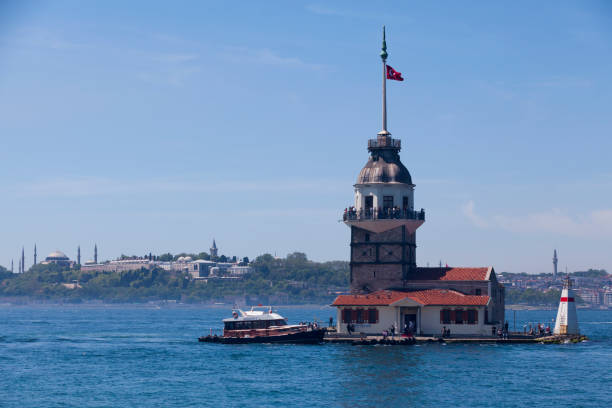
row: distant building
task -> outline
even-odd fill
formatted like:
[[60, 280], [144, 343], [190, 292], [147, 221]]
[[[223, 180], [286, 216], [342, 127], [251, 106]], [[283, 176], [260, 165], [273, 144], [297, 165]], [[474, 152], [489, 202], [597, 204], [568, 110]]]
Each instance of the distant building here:
[[218, 248], [217, 248], [215, 240], [213, 238], [213, 243], [210, 249], [210, 255], [211, 259], [216, 259], [218, 256]]
[[81, 266], [81, 271], [114, 272], [121, 272], [135, 270], [139, 270], [143, 268], [148, 269], [153, 269], [156, 264], [145, 259], [136, 259], [134, 260], [116, 260], [99, 264], [94, 261], [86, 261], [84, 265]]
[[558, 266], [558, 261], [557, 252], [555, 248], [553, 256], [553, 280], [556, 280], [557, 278]]
[[56, 264], [61, 266], [70, 267], [74, 266], [75, 262], [70, 260], [68, 256], [62, 252], [57, 250], [48, 255], [42, 263], [43, 264]]
[[175, 261], [164, 262], [160, 261], [152, 261], [147, 258], [120, 260], [115, 260], [99, 264], [92, 261], [88, 261], [80, 267], [82, 271], [115, 272], [121, 272], [133, 270], [160, 268], [172, 272], [181, 272], [188, 273], [194, 279], [229, 277], [241, 277], [251, 271], [250, 266], [242, 266], [232, 263], [223, 263], [207, 260], [198, 259], [193, 261], [191, 257], [187, 256], [185, 257], [180, 257]]

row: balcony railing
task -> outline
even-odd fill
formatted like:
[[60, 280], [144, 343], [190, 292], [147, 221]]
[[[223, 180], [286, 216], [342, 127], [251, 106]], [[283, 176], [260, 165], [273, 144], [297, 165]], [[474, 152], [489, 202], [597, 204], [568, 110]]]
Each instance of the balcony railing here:
[[389, 219], [397, 219], [418, 220], [425, 221], [425, 213], [424, 209], [417, 211], [407, 209], [403, 209], [396, 207], [390, 208], [359, 210], [354, 209], [354, 207], [346, 208], [343, 215], [343, 221], [357, 221], [366, 220]]
[[390, 137], [383, 137], [385, 138], [373, 139], [368, 139], [368, 149], [377, 148], [388, 148], [401, 149], [401, 140], [397, 139], [394, 139]]

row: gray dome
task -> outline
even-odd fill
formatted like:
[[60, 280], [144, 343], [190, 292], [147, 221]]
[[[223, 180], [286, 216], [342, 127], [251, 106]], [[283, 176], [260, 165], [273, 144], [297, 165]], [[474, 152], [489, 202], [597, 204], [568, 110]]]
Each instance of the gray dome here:
[[47, 259], [58, 260], [68, 260], [69, 258], [62, 252], [58, 250], [51, 253], [47, 256]]
[[397, 151], [391, 150], [379, 151], [381, 150], [373, 150], [370, 158], [359, 174], [356, 184], [381, 183], [396, 183], [413, 184], [410, 173], [407, 169], [401, 162]]

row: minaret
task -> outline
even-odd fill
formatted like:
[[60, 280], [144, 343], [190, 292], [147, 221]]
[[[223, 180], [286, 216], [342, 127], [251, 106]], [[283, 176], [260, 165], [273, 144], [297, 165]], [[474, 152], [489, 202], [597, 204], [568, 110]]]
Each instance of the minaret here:
[[22, 247], [21, 262], [22, 273], [25, 272], [25, 252], [24, 247]]
[[564, 281], [564, 282], [559, 305], [556, 321], [555, 321], [554, 334], [560, 335], [573, 334], [579, 334], [579, 329], [576, 310], [574, 292], [572, 288], [572, 282], [568, 275]]
[[558, 261], [557, 252], [555, 248], [552, 263], [553, 261], [553, 280], [557, 280], [558, 265]]
[[386, 85], [387, 71], [386, 61], [388, 56], [384, 29], [381, 55], [383, 72], [382, 85], [382, 130], [377, 134], [377, 138], [368, 140], [369, 160], [361, 171], [354, 186], [355, 196], [355, 205], [345, 210], [343, 220], [351, 229], [351, 241], [350, 286], [353, 293], [366, 293], [381, 289], [400, 289], [406, 286], [406, 281], [416, 273], [416, 229], [425, 222], [424, 210], [414, 211], [414, 186], [410, 173], [400, 160], [401, 140], [393, 139], [387, 127]]
[[97, 244], [95, 244], [94, 249], [94, 263], [97, 264], [98, 262], [98, 255]]
[[218, 248], [217, 248], [215, 240], [213, 238], [213, 243], [210, 249], [210, 255], [211, 259], [217, 258], [218, 256]]
[[77, 264], [80, 265], [81, 263], [81, 255], [80, 244], [77, 249]]
[[37, 248], [35, 243], [34, 250], [34, 261], [33, 265], [36, 265], [37, 263]]
[[11, 261], [11, 273], [14, 273], [14, 267], [13, 258]]

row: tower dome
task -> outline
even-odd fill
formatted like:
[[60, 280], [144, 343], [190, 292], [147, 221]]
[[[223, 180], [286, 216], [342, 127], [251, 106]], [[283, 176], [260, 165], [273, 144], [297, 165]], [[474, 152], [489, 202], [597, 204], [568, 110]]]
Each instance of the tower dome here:
[[[369, 146], [371, 155], [368, 161], [359, 173], [356, 184], [385, 183], [399, 183], [412, 185], [412, 179], [408, 170], [400, 160], [399, 154], [399, 143], [396, 143], [398, 147], [394, 148], [375, 147]], [[392, 139], [393, 142], [399, 142], [399, 140]], [[375, 142], [379, 140], [371, 140]]]

